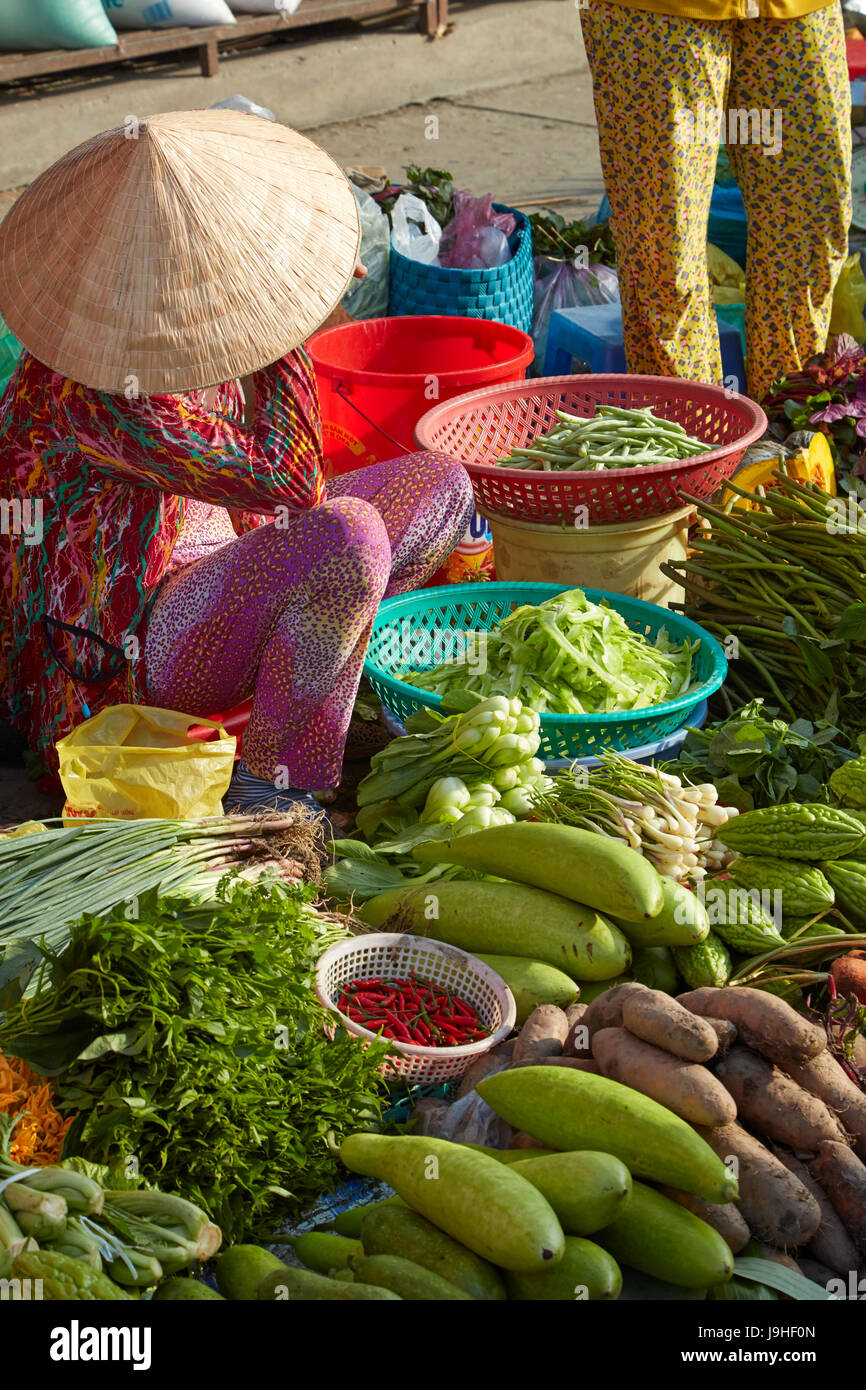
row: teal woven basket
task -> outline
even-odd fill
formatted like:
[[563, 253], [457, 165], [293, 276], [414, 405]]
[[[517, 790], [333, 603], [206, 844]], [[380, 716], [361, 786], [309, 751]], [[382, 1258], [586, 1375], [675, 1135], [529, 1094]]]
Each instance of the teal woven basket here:
[[[442, 697], [412, 687], [398, 678], [398, 673], [428, 669], [447, 658], [448, 634], [468, 629], [491, 630], [519, 604], [538, 604], [572, 586], [552, 584], [494, 582], [445, 586], [412, 592], [386, 600], [379, 607], [373, 627], [364, 672], [380, 701], [402, 721], [422, 706], [438, 708]], [[664, 608], [614, 593], [585, 588], [585, 595], [594, 602], [606, 601], [636, 631], [653, 640], [663, 627], [675, 642], [701, 640], [694, 659], [695, 684], [689, 693], [669, 702], [639, 710], [584, 715], [542, 714], [539, 756], [547, 760], [592, 756], [604, 751], [625, 751], [653, 742], [681, 727], [696, 707], [723, 684], [728, 666], [720, 644], [695, 622]], [[432, 648], [432, 659], [421, 659]]]
[[533, 313], [533, 268], [531, 226], [525, 214], [502, 205], [493, 204], [495, 212], [512, 212], [518, 224], [509, 241], [513, 254], [511, 260], [501, 266], [475, 270], [446, 268], [411, 260], [392, 248], [389, 260], [389, 314], [393, 316], [416, 315], [446, 315], [481, 318], [509, 324], [527, 332], [531, 329]]

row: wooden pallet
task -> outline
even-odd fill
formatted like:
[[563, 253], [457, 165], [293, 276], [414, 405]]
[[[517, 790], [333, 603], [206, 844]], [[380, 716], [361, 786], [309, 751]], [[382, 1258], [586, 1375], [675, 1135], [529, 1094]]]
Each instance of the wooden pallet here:
[[119, 31], [117, 45], [79, 50], [50, 50], [12, 53], [0, 52], [0, 85], [31, 77], [73, 72], [165, 53], [196, 51], [203, 76], [215, 76], [218, 70], [220, 48], [237, 41], [341, 19], [362, 19], [418, 7], [421, 31], [431, 35], [447, 22], [447, 0], [304, 0], [299, 9], [290, 16], [285, 10], [273, 15], [239, 15], [234, 25]]

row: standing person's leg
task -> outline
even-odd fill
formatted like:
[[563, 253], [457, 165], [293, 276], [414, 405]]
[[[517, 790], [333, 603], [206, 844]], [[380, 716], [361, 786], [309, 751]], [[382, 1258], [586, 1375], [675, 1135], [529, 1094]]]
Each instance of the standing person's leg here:
[[361, 498], [375, 507], [385, 524], [391, 547], [391, 572], [385, 596], [401, 593], [423, 586], [442, 565], [470, 524], [474, 507], [471, 482], [465, 469], [444, 454], [418, 453], [354, 471], [330, 480], [327, 486], [328, 497], [351, 496]]
[[[735, 22], [729, 109], [736, 114], [737, 141], [729, 146], [730, 162], [741, 187], [748, 218], [748, 250], [746, 320], [749, 393], [759, 401], [776, 378], [800, 369], [809, 358], [825, 348], [834, 288], [847, 252], [851, 205], [851, 166], [850, 92], [842, 15], [838, 5], [832, 4], [799, 19]], [[752, 143], [757, 117], [762, 120], [761, 143]]]
[[598, 0], [591, 0], [581, 14], [584, 40], [592, 76], [603, 174], [610, 205], [623, 309], [624, 342], [629, 371], [721, 383], [722, 367], [706, 257], [707, 228], [717, 154], [712, 113], [722, 110], [730, 63], [731, 25], [639, 11]]
[[391, 550], [384, 522], [372, 505], [352, 497], [340, 497], [292, 517], [286, 527], [270, 525], [251, 531], [167, 579], [154, 605], [144, 640], [148, 698], [156, 704], [204, 716], [255, 695], [244, 741], [244, 764], [258, 778], [307, 790], [331, 787], [339, 781], [345, 738], [374, 616], [390, 576]]

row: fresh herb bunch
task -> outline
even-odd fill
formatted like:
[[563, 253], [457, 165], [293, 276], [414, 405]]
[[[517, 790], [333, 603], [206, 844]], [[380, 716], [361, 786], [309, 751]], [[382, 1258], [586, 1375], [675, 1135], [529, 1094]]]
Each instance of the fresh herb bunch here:
[[592, 225], [581, 220], [567, 221], [558, 211], [548, 210], [531, 214], [529, 219], [532, 230], [533, 253], [560, 259], [571, 259], [580, 247], [587, 247], [590, 264], [601, 262], [610, 267], [616, 266], [616, 250], [608, 219]]
[[828, 786], [829, 775], [852, 755], [840, 742], [840, 730], [824, 719], [813, 723], [801, 718], [789, 724], [778, 716], [778, 710], [765, 706], [762, 699], [753, 699], [730, 717], [689, 733], [673, 770], [695, 782], [713, 781], [718, 789], [720, 803], [744, 811], [790, 801], [826, 803], [833, 799]]
[[[400, 191], [413, 194], [423, 201], [436, 221], [443, 227], [452, 220], [455, 212], [453, 175], [448, 171], [411, 165], [405, 168], [406, 182]], [[390, 215], [399, 194], [380, 200], [380, 205], [385, 212]]]
[[143, 1178], [180, 1193], [208, 1211], [230, 1241], [271, 1227], [287, 1204], [297, 1206], [334, 1185], [338, 1171], [336, 1148], [344, 1135], [379, 1119], [381, 1091], [377, 1068], [387, 1045], [378, 1043], [366, 1050], [338, 1025], [319, 1003], [311, 986], [316, 958], [345, 932], [310, 908], [310, 890], [288, 887], [274, 878], [254, 885], [230, 881], [218, 901], [196, 910], [173, 900], [141, 899], [138, 919], [130, 921], [121, 910], [102, 918], [87, 917], [72, 928], [70, 946], [61, 954], [50, 954], [31, 996], [0, 1023], [3, 1048], [53, 1077], [59, 1106], [77, 1115], [64, 1149], [104, 1164], [136, 1157]]

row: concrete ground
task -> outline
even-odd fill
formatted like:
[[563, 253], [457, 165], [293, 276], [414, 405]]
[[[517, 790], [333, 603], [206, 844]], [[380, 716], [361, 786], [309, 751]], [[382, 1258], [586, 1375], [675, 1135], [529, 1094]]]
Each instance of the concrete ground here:
[[[450, 169], [458, 187], [529, 209], [548, 203], [570, 217], [594, 214], [603, 192], [589, 79], [576, 8], [570, 0], [504, 0], [500, 3], [452, 4], [453, 31], [432, 43], [413, 30], [414, 19], [332, 27], [261, 50], [222, 58], [218, 77], [203, 78], [195, 65], [176, 63], [122, 69], [81, 80], [67, 78], [28, 83], [21, 91], [0, 93], [0, 219], [23, 187], [69, 148], [133, 114], [200, 107], [239, 92], [274, 111], [278, 119], [306, 131], [344, 165], [381, 165], [399, 182], [408, 163]], [[6, 765], [0, 739], [0, 824], [59, 813], [59, 803], [42, 795], [17, 764]]]

